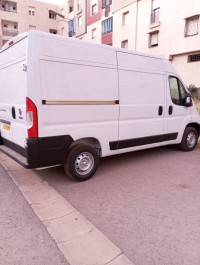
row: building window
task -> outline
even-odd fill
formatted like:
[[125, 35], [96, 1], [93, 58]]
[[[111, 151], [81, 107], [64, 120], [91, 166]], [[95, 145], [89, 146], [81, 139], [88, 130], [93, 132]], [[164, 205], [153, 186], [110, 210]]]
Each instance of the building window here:
[[192, 54], [194, 55], [189, 55], [188, 58], [188, 62], [196, 62], [200, 61], [200, 54]]
[[49, 12], [49, 19], [53, 19], [56, 20], [56, 14], [51, 12]]
[[52, 34], [57, 34], [57, 30], [53, 29], [51, 29], [48, 31]]
[[36, 26], [34, 26], [30, 25], [29, 28], [29, 30], [36, 30]]
[[149, 47], [154, 47], [158, 46], [158, 36], [159, 32], [157, 31], [155, 32], [153, 32], [149, 34]]
[[122, 25], [124, 26], [128, 25], [129, 21], [129, 12], [126, 12], [122, 14]]
[[199, 18], [199, 14], [198, 16], [194, 16], [186, 19], [185, 26], [185, 37], [190, 36], [197, 35], [198, 33]]
[[128, 40], [125, 40], [121, 42], [121, 48], [129, 49], [128, 48]]
[[74, 20], [70, 20], [68, 23], [68, 35], [69, 37], [73, 37], [74, 35]]
[[96, 29], [92, 29], [92, 39], [95, 39], [97, 36], [97, 29], [95, 28]]
[[113, 18], [112, 17], [102, 22], [102, 35], [104, 35], [113, 31]]
[[78, 27], [81, 27], [82, 25], [82, 16], [79, 16], [78, 19]]
[[93, 4], [95, 5], [92, 5], [92, 15], [96, 14], [97, 12], [97, 4]]
[[69, 13], [73, 12], [74, 8], [71, 4], [69, 7]]
[[35, 16], [35, 8], [33, 7], [29, 7], [28, 10], [30, 16]]
[[152, 5], [151, 20], [151, 24], [157, 23], [159, 22], [160, 12], [160, 0], [152, 0]]

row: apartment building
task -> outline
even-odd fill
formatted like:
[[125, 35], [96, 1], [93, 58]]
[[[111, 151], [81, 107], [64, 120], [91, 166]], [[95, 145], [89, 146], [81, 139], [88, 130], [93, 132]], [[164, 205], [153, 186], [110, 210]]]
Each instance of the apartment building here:
[[0, 0], [0, 48], [12, 37], [20, 33], [33, 29], [37, 29], [39, 30], [56, 34], [58, 31], [58, 20], [61, 19], [59, 12], [59, 6], [55, 5], [32, 0], [11, 0], [13, 1], [5, 0]]
[[[164, 56], [170, 60], [182, 77], [184, 81], [188, 86], [192, 84], [200, 88], [200, 77], [198, 69], [200, 69], [200, 7], [199, 0], [176, 0], [172, 1], [160, 0], [119, 0], [115, 1], [109, 0], [87, 0], [87, 31], [81, 36], [76, 34], [77, 26], [74, 30], [74, 36], [83, 39], [99, 43], [111, 45], [118, 47]], [[74, 12], [72, 16], [77, 17]], [[72, 1], [76, 3], [77, 0]]]
[[200, 88], [200, 77], [199, 73], [200, 65], [200, 7], [199, 0], [176, 0], [172, 1], [160, 0], [42, 0], [38, 1], [34, 0], [0, 0], [0, 47], [10, 38], [17, 34], [31, 29], [35, 29], [61, 35], [114, 46], [164, 56], [170, 60], [188, 86], [192, 84]]

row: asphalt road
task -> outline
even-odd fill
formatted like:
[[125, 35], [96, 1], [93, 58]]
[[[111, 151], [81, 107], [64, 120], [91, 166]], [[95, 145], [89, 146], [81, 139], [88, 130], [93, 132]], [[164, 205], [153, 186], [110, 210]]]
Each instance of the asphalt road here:
[[21, 193], [0, 164], [0, 265], [69, 265], [64, 257], [57, 247], [57, 246], [35, 214], [30, 206], [24, 198]]
[[40, 171], [40, 175], [101, 231], [118, 246], [122, 249], [125, 254], [137, 265], [200, 265], [200, 259], [200, 148], [188, 153], [180, 151], [173, 147], [164, 147], [125, 154], [101, 159], [100, 166], [96, 174], [91, 180], [81, 183], [72, 181], [66, 177], [61, 167], [47, 169]]

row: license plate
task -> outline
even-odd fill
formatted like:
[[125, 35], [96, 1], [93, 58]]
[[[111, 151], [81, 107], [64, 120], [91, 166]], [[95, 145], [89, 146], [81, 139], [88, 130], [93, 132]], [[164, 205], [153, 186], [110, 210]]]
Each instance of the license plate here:
[[3, 127], [4, 130], [9, 131], [10, 131], [10, 125], [8, 125], [4, 124]]

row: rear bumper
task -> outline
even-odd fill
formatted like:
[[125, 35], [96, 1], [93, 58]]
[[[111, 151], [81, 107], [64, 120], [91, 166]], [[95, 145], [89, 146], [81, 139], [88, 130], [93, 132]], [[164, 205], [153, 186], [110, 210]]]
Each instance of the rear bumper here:
[[37, 168], [51, 166], [59, 164], [64, 164], [69, 148], [73, 141], [72, 137], [69, 134], [64, 136], [47, 137], [37, 138], [28, 138], [26, 148], [20, 147], [13, 143], [2, 138], [0, 138], [0, 150], [9, 156], [20, 164], [26, 168]]

